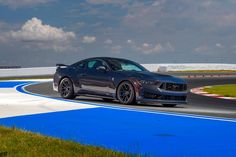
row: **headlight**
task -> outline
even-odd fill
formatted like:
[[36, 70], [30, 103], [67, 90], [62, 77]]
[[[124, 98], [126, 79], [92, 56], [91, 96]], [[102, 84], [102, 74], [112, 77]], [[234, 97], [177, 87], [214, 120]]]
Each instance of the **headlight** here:
[[140, 82], [139, 80], [140, 84], [145, 85], [156, 85], [160, 83], [159, 81], [147, 80], [140, 80]]

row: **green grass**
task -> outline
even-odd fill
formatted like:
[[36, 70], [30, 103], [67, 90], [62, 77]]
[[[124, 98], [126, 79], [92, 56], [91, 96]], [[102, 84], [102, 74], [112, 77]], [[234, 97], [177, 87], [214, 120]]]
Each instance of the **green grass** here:
[[205, 88], [204, 91], [205, 91], [212, 94], [217, 94], [228, 97], [236, 97], [236, 84], [232, 84], [228, 85], [221, 85], [213, 86], [209, 88]]
[[84, 145], [75, 142], [62, 140], [55, 138], [44, 136], [37, 134], [20, 130], [15, 128], [8, 128], [0, 126], [0, 157], [30, 157], [34, 156], [41, 157], [71, 157], [75, 156], [82, 157], [121, 157], [134, 156], [126, 154], [109, 150], [99, 147]]
[[170, 71], [173, 72], [182, 72], [197, 73], [236, 73], [236, 70], [185, 70], [183, 71]]

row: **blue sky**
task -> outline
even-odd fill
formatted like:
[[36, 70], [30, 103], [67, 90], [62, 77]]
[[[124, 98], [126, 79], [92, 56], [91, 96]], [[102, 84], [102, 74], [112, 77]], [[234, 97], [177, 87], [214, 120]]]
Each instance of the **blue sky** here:
[[236, 1], [232, 0], [152, 0], [141, 1], [121, 0], [56, 0], [0, 0], [0, 65], [41, 66], [52, 66], [58, 63], [64, 63], [69, 64], [84, 58], [98, 56], [111, 56], [131, 59], [141, 63], [230, 63], [236, 63]]

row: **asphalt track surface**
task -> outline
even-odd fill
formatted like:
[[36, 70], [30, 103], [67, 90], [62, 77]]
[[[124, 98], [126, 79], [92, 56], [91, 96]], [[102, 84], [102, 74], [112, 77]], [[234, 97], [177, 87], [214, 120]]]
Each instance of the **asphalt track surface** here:
[[[195, 116], [183, 114], [170, 114], [166, 112], [161, 112], [157, 110], [167, 110], [167, 108], [157, 106], [137, 105], [126, 106], [115, 103], [107, 103], [105, 106], [103, 101], [80, 97], [75, 101], [77, 105], [94, 105], [94, 108], [80, 109], [56, 112], [58, 111], [3, 118], [0, 118], [0, 125], [11, 127], [16, 127], [25, 130], [39, 133], [43, 135], [55, 137], [66, 140], [71, 140], [82, 144], [99, 146], [118, 151], [146, 156], [181, 157], [206, 157], [210, 156], [217, 157], [236, 157], [235, 147], [236, 143], [236, 119], [230, 119], [199, 116]], [[11, 85], [9, 88], [20, 93], [20, 95], [27, 97], [33, 95], [27, 95], [23, 87], [35, 82], [27, 82], [22, 84], [22, 82], [3, 82], [0, 86], [4, 91], [7, 85]], [[51, 82], [27, 87], [41, 91], [42, 89], [46, 90], [44, 94], [48, 93], [50, 96], [46, 99], [51, 100], [50, 97], [55, 98], [61, 100], [56, 93], [52, 93]], [[175, 109], [180, 110], [195, 110], [192, 104], [190, 105], [182, 105], [175, 108], [170, 108], [171, 112]], [[155, 110], [155, 112], [148, 112], [136, 108], [145, 108], [147, 110]], [[122, 106], [135, 108], [137, 109], [126, 109], [119, 107]], [[218, 81], [214, 80], [215, 83], [225, 83], [226, 80]], [[66, 102], [65, 107], [69, 103], [67, 99], [61, 102]], [[35, 98], [43, 99], [45, 98], [35, 95]], [[235, 82], [227, 81], [229, 84]], [[200, 80], [190, 80], [194, 82]], [[54, 104], [56, 107], [60, 104]], [[109, 106], [118, 106], [115, 108]], [[208, 84], [210, 83], [203, 80]]]
[[[110, 106], [123, 107], [139, 109], [151, 111], [158, 111], [180, 113], [184, 113], [196, 115], [210, 116], [217, 117], [232, 118], [236, 118], [236, 100], [227, 100], [202, 96], [190, 93], [188, 95], [188, 104], [183, 105], [179, 105], [175, 107], [164, 107], [159, 104], [146, 104], [126, 105], [122, 105], [115, 101], [113, 102], [105, 102], [98, 98], [83, 97], [81, 96], [76, 98], [75, 101], [89, 102], [101, 104], [106, 106]], [[188, 85], [189, 90], [196, 87], [206, 86], [210, 85], [231, 84], [236, 84], [236, 77], [225, 77], [223, 78], [195, 78], [187, 79]], [[60, 98], [59, 94], [52, 90], [52, 82], [41, 83], [32, 85], [25, 87], [25, 90], [29, 92], [38, 94], [55, 98]]]

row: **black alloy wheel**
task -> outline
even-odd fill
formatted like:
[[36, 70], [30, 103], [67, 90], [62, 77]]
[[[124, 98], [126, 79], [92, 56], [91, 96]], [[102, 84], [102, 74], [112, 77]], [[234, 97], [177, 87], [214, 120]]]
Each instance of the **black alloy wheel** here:
[[74, 90], [72, 81], [68, 78], [65, 78], [61, 80], [59, 87], [59, 91], [62, 98], [68, 99], [72, 99], [76, 97], [74, 94]]
[[118, 99], [120, 103], [125, 104], [130, 104], [135, 103], [135, 93], [134, 89], [132, 85], [129, 81], [125, 81], [123, 82], [118, 86], [117, 93], [117, 99]]

